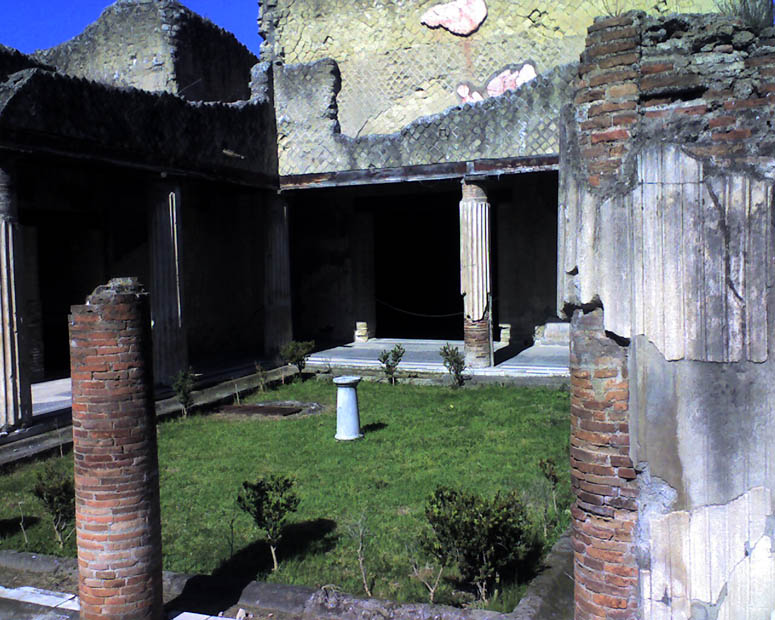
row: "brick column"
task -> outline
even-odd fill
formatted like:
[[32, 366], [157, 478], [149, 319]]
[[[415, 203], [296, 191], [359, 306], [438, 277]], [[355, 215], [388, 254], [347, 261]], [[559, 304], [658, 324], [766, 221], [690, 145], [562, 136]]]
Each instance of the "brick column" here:
[[603, 311], [599, 309], [585, 315], [578, 309], [573, 315], [571, 326], [571, 449], [572, 485], [576, 501], [572, 509], [572, 537], [574, 550], [575, 606], [575, 620], [599, 619], [638, 620], [638, 568], [636, 564], [634, 538], [637, 515], [635, 472], [629, 456], [629, 446], [627, 349], [608, 337], [603, 327]]
[[160, 384], [170, 385], [177, 372], [188, 367], [188, 352], [183, 310], [182, 223], [181, 194], [177, 185], [161, 183], [152, 188], [150, 237], [151, 255], [151, 311], [153, 330], [153, 356], [155, 377]]
[[461, 292], [464, 297], [464, 346], [466, 366], [473, 368], [492, 367], [493, 361], [490, 298], [491, 286], [490, 282], [489, 225], [489, 214], [490, 208], [485, 190], [481, 185], [464, 181], [462, 185], [462, 197], [459, 208], [460, 212], [460, 240]]
[[76, 516], [81, 620], [160, 620], [162, 616], [161, 534], [155, 413], [153, 404], [150, 325], [148, 296], [135, 278], [121, 278], [99, 287], [88, 297], [86, 305], [71, 307], [70, 322], [73, 432], [75, 468]]
[[21, 289], [24, 279], [24, 264], [21, 244], [17, 202], [14, 187], [14, 172], [11, 164], [0, 161], [0, 308], [2, 347], [0, 354], [0, 363], [3, 379], [0, 391], [0, 430], [13, 427], [30, 420], [32, 416], [31, 390], [29, 371], [29, 356], [26, 346], [25, 329], [23, 313], [25, 299]]
[[277, 355], [281, 347], [292, 340], [291, 290], [290, 273], [290, 258], [288, 220], [288, 207], [284, 199], [278, 195], [270, 195], [266, 212], [265, 241], [265, 282], [264, 297], [265, 307], [264, 344], [265, 352], [270, 355]]

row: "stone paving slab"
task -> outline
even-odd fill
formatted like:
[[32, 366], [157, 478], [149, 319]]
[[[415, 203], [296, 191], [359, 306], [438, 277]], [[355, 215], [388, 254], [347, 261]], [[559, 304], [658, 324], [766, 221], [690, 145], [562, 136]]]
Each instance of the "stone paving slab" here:
[[56, 380], [43, 382], [32, 385], [33, 416], [36, 416], [70, 408], [72, 404], [72, 390], [70, 378]]

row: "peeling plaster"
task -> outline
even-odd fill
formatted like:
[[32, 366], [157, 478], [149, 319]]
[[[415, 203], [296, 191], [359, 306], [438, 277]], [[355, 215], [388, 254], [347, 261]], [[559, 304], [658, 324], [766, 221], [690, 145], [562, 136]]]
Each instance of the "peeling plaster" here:
[[695, 620], [732, 620], [738, 617], [737, 612], [744, 609], [757, 612], [756, 617], [768, 618], [775, 609], [775, 557], [772, 550], [775, 521], [772, 512], [772, 495], [769, 489], [757, 486], [727, 504], [705, 506], [689, 511], [677, 511], [666, 514], [652, 514], [648, 524], [648, 567], [641, 567], [641, 584], [645, 619], [660, 612]]
[[488, 11], [485, 0], [453, 0], [453, 1], [433, 6], [421, 16], [421, 23], [431, 28], [442, 27], [454, 34], [462, 36], [467, 36], [475, 32], [481, 25], [487, 17]]

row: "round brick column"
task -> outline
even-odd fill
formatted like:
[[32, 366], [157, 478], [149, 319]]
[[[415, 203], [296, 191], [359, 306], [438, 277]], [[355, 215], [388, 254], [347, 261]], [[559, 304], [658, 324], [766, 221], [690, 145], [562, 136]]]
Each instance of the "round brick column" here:
[[121, 278], [99, 287], [88, 297], [86, 305], [72, 307], [70, 319], [73, 436], [74, 440], [76, 515], [81, 619], [109, 620], [162, 619], [161, 535], [156, 430], [152, 386], [151, 344], [148, 296], [136, 279]]
[[571, 373], [571, 424], [570, 455], [572, 484], [575, 500], [572, 510], [572, 540], [574, 552], [575, 605], [575, 620], [639, 620], [638, 595], [639, 582], [635, 538], [638, 515], [636, 473], [629, 455], [629, 407], [628, 348], [610, 338], [604, 329], [602, 309], [585, 314], [578, 309], [572, 316], [570, 369]]

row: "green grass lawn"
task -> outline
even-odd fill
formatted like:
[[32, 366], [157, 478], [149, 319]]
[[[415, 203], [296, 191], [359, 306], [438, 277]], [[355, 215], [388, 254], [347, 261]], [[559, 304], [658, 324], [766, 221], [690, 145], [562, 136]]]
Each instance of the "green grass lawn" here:
[[[402, 601], [428, 599], [423, 585], [410, 578], [409, 555], [425, 525], [424, 506], [437, 485], [446, 485], [490, 496], [513, 488], [522, 491], [548, 548], [569, 521], [568, 423], [568, 396], [565, 392], [540, 389], [497, 387], [458, 390], [442, 387], [361, 383], [358, 389], [364, 440], [336, 443], [335, 387], [328, 382], [309, 380], [257, 395], [255, 399], [315, 401], [330, 405], [329, 412], [309, 417], [270, 420], [254, 417], [237, 419], [205, 414], [159, 424], [159, 452], [165, 569], [191, 573], [246, 575], [276, 582], [320, 586], [329, 583], [354, 594], [363, 593], [354, 540], [347, 535], [347, 526], [364, 514], [369, 532], [366, 541], [366, 564], [374, 596]], [[0, 480], [0, 548], [26, 549], [35, 552], [75, 554], [72, 538], [61, 553], [55, 543], [48, 518], [30, 491], [43, 463], [32, 463], [5, 473]], [[242, 483], [266, 472], [293, 476], [301, 502], [278, 549], [280, 571], [270, 574], [271, 556], [249, 516], [237, 508], [235, 498]], [[559, 468], [559, 519], [554, 519], [550, 485], [539, 468], [541, 458], [553, 458]], [[511, 611], [523, 588], [519, 583], [503, 586], [493, 607]], [[449, 602], [454, 586], [446, 583], [436, 601]], [[19, 501], [29, 541], [26, 546], [19, 526]], [[57, 466], [72, 470], [72, 459], [66, 453]]]

